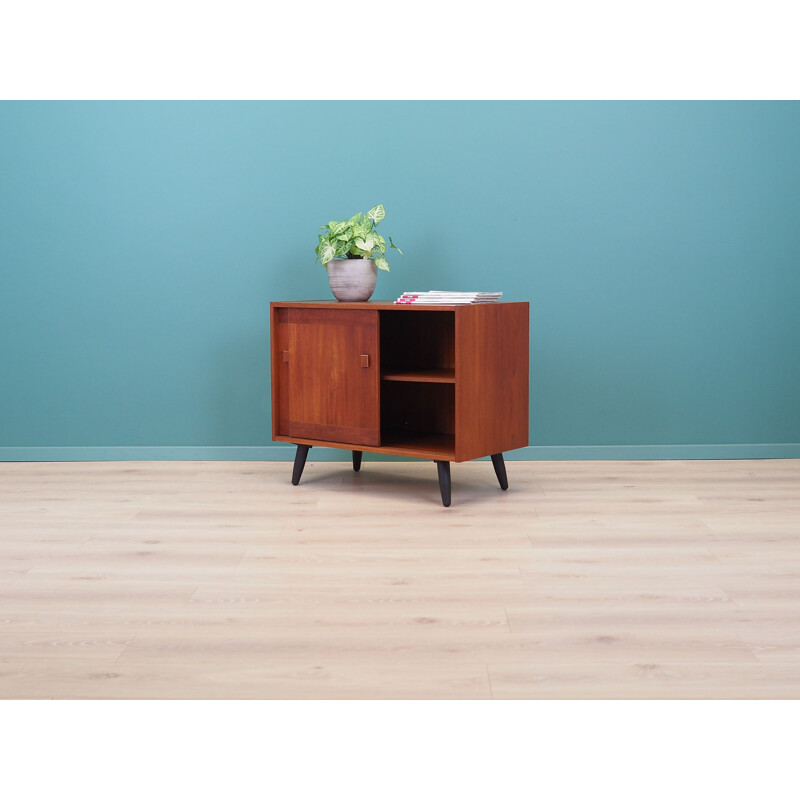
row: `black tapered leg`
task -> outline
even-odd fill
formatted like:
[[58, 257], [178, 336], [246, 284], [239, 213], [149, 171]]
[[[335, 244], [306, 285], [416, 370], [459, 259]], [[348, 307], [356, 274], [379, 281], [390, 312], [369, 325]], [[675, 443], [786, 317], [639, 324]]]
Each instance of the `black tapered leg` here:
[[360, 470], [362, 459], [362, 451], [358, 451], [354, 450], [352, 452], [353, 470], [358, 473]]
[[308, 453], [312, 446], [298, 444], [294, 464], [292, 478], [292, 485], [298, 485], [304, 469]]
[[445, 507], [449, 507], [451, 503], [451, 486], [450, 461], [436, 461], [438, 472], [439, 482], [442, 502]]
[[502, 453], [491, 455], [491, 458], [494, 468], [500, 487], [504, 491], [508, 489], [508, 484], [506, 470]]

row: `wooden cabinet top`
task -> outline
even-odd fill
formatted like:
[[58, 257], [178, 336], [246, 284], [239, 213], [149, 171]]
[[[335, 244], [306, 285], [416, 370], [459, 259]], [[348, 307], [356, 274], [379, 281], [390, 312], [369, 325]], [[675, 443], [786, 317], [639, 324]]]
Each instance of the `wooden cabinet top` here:
[[330, 300], [308, 301], [274, 301], [269, 304], [277, 308], [284, 307], [316, 309], [382, 310], [415, 311], [425, 310], [430, 311], [453, 311], [465, 308], [507, 306], [527, 306], [529, 302], [503, 302], [447, 305], [431, 304], [396, 304], [390, 300], [382, 300], [362, 302], [341, 302], [334, 299]]

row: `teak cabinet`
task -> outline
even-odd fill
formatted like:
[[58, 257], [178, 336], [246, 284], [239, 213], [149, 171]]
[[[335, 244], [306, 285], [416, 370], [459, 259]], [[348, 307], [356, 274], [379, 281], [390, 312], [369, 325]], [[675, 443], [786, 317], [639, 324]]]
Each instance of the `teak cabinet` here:
[[363, 450], [436, 460], [443, 505], [450, 505], [450, 463], [491, 456], [502, 489], [508, 488], [502, 452], [528, 445], [528, 381], [529, 303], [516, 302], [453, 306], [395, 305], [389, 302], [344, 303], [335, 301], [271, 303], [272, 440], [297, 444], [292, 483], [298, 484], [310, 446], [319, 445], [352, 450], [354, 470], [359, 471]]

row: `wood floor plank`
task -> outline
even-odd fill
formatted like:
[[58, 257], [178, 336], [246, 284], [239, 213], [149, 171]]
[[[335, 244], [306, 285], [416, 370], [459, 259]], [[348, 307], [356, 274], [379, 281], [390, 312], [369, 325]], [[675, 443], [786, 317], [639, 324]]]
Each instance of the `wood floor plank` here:
[[222, 657], [214, 661], [174, 663], [156, 661], [112, 663], [73, 659], [59, 663], [51, 662], [0, 659], [0, 683], [5, 698], [131, 699], [171, 698], [180, 699], [490, 699], [491, 695], [486, 667], [482, 665], [437, 665], [415, 659], [391, 659], [363, 663], [357, 672], [347, 663], [325, 664], [314, 660], [276, 663], [265, 660], [258, 662], [243, 662], [239, 659]]
[[364, 461], [359, 474], [340, 462], [309, 462], [299, 487], [289, 484], [291, 465], [264, 462], [0, 463], [0, 697], [125, 698], [800, 698], [800, 461], [508, 462], [510, 491], [499, 491], [489, 461], [453, 465], [453, 506], [442, 508], [432, 463]]
[[675, 664], [642, 661], [638, 663], [603, 664], [598, 667], [590, 663], [569, 663], [501, 665], [489, 664], [488, 668], [493, 698], [498, 699], [605, 699], [614, 698], [637, 699], [797, 699], [800, 695], [800, 678], [796, 667], [780, 665], [687, 662]]

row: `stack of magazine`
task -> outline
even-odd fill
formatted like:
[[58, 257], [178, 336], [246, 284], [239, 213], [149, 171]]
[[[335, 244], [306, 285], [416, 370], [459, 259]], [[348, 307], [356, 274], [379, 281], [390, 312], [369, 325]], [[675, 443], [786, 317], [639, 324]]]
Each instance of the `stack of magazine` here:
[[502, 292], [455, 292], [436, 290], [438, 291], [412, 292], [404, 292], [393, 304], [445, 305], [491, 303], [500, 299]]

